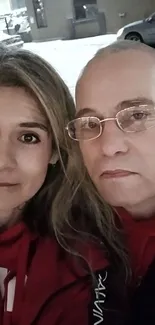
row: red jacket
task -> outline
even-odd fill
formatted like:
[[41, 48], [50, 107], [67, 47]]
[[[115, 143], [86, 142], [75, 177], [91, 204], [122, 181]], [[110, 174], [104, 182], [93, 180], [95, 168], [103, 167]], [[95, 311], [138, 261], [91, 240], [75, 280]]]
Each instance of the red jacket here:
[[[0, 321], [0, 325], [88, 325], [103, 324], [103, 321], [110, 325], [113, 324], [112, 317], [114, 321], [117, 315], [118, 319], [117, 324], [123, 324], [122, 310], [125, 308], [124, 299], [116, 287], [118, 280], [116, 278], [116, 285], [112, 285], [110, 280], [113, 276], [102, 250], [94, 246], [87, 245], [82, 249], [82, 253], [89, 262], [93, 270], [96, 274], [96, 281], [93, 286], [90, 273], [80, 266], [80, 260], [74, 258], [69, 254], [65, 253], [54, 238], [41, 238], [30, 233], [26, 226], [21, 223], [0, 235], [0, 267], [3, 267], [7, 273], [4, 278], [0, 277], [1, 290], [2, 294], [1, 298]], [[116, 309], [111, 318], [111, 312], [106, 312], [107, 306]], [[5, 287], [3, 293], [2, 286], [3, 281]]]
[[147, 271], [149, 266], [155, 258], [155, 218], [150, 219], [146, 219], [138, 221], [133, 220], [131, 216], [124, 210], [121, 208], [117, 210], [117, 214], [118, 213], [123, 223], [123, 227], [125, 232], [125, 236], [127, 241], [126, 243], [128, 248], [134, 278], [137, 283], [139, 283], [139, 280], [145, 275]]
[[131, 259], [131, 263], [134, 277], [134, 282], [134, 286], [132, 292], [130, 304], [130, 310], [128, 320], [125, 325], [155, 325], [155, 218], [152, 218], [152, 220], [148, 220], [134, 221], [129, 214], [121, 209], [119, 209], [119, 213], [123, 222], [127, 240], [127, 244], [129, 249]]
[[[89, 262], [96, 277], [94, 284], [89, 272], [82, 267], [79, 260], [64, 252], [55, 239], [47, 238], [41, 238], [29, 232], [26, 226], [21, 223], [0, 235], [0, 267], [7, 273], [3, 279], [0, 272], [0, 283], [2, 295], [0, 301], [0, 325], [117, 325], [124, 325], [128, 309], [128, 299], [122, 285], [122, 280], [107, 261], [102, 250], [94, 245], [85, 245], [81, 252]], [[155, 221], [142, 224], [133, 222], [130, 217], [121, 211], [130, 251], [131, 261], [137, 278], [145, 273], [149, 265], [155, 256], [155, 231], [152, 225], [155, 225]], [[4, 281], [4, 290], [2, 290], [2, 284]]]

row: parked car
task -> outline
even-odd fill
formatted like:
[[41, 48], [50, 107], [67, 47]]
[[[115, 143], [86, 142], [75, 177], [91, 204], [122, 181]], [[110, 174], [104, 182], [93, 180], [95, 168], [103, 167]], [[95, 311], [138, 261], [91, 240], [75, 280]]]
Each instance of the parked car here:
[[120, 29], [117, 34], [117, 38], [118, 40], [125, 39], [132, 40], [136, 41], [143, 42], [149, 45], [154, 45], [155, 43], [155, 13], [154, 13], [147, 18], [143, 20], [137, 21], [129, 24]]
[[19, 48], [23, 46], [24, 42], [22, 40], [20, 35], [10, 35], [3, 33], [5, 32], [0, 31], [0, 44], [3, 44], [9, 47], [17, 47]]

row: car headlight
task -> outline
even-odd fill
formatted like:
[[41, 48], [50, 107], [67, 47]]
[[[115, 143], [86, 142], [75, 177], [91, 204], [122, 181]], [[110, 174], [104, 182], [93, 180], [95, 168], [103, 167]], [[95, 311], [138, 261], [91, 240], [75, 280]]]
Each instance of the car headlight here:
[[123, 34], [124, 28], [120, 28], [122, 29], [118, 30], [117, 35], [117, 37], [119, 37]]

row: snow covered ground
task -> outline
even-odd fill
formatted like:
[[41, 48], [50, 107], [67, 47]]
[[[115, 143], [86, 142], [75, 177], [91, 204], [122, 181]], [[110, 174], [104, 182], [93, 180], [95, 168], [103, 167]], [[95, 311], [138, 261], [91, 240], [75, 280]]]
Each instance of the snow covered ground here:
[[76, 82], [81, 71], [86, 64], [100, 48], [104, 47], [116, 40], [116, 35], [101, 35], [103, 36], [98, 36], [90, 38], [86, 38], [82, 39], [65, 41], [57, 40], [59, 41], [39, 42], [35, 42], [24, 44], [24, 48], [32, 51], [38, 54], [52, 64], [55, 68], [60, 74], [69, 87], [74, 97], [74, 91]]

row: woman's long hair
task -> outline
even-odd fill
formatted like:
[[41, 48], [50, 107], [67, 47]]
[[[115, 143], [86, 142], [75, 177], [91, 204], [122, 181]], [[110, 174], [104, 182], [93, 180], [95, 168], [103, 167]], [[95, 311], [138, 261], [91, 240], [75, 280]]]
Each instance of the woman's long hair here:
[[57, 154], [59, 159], [55, 166], [49, 165], [45, 182], [37, 194], [28, 202], [24, 211], [24, 219], [30, 228], [36, 231], [41, 235], [49, 235], [54, 234], [62, 247], [73, 254], [80, 255], [78, 248], [83, 243], [93, 241], [102, 245], [104, 250], [112, 261], [120, 266], [120, 262], [126, 269], [127, 265], [127, 259], [124, 247], [122, 231], [115, 221], [114, 214], [110, 208], [99, 195], [96, 189], [90, 179], [85, 169], [78, 145], [69, 138], [66, 132], [65, 127], [68, 121], [74, 118], [75, 111], [73, 99], [67, 87], [61, 78], [51, 65], [35, 54], [24, 50], [11, 50], [1, 47], [0, 50], [0, 86], [13, 87], [21, 87], [25, 89], [27, 93], [34, 97], [38, 104], [38, 108], [48, 121], [53, 140], [52, 149]]

